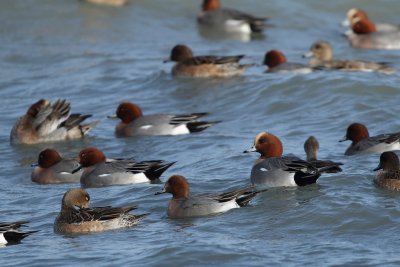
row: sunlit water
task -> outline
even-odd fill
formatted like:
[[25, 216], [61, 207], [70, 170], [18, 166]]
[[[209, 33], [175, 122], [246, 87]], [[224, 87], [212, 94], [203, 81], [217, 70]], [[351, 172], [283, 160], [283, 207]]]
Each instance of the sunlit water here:
[[[356, 121], [366, 123], [372, 134], [399, 131], [399, 74], [320, 72], [302, 76], [264, 74], [264, 67], [258, 65], [251, 68], [241, 77], [226, 79], [177, 79], [170, 76], [171, 65], [162, 63], [175, 43], [186, 43], [196, 54], [247, 55], [244, 62], [260, 64], [265, 51], [274, 48], [282, 50], [291, 62], [306, 62], [301, 57], [315, 40], [323, 39], [332, 42], [336, 58], [353, 58], [392, 62], [393, 67], [400, 68], [400, 53], [396, 51], [373, 51], [352, 49], [341, 34], [344, 30], [339, 24], [348, 9], [360, 5], [361, 1], [238, 1], [222, 1], [227, 5], [269, 18], [274, 27], [267, 30], [264, 37], [250, 42], [221, 38], [199, 31], [195, 20], [201, 1], [162, 1], [132, 0], [128, 6], [121, 8], [95, 6], [72, 0], [3, 0], [0, 4], [0, 90], [1, 152], [1, 221], [31, 219], [30, 228], [41, 231], [23, 240], [21, 244], [0, 249], [1, 266], [124, 265], [182, 266], [187, 265], [265, 266], [278, 265], [396, 265], [400, 263], [398, 234], [400, 218], [399, 195], [375, 187], [372, 182], [374, 169], [378, 163], [379, 155], [344, 157], [343, 152], [349, 143], [338, 143], [350, 123]], [[98, 146], [110, 157], [133, 156], [137, 159], [161, 159], [178, 162], [161, 177], [163, 182], [170, 174], [182, 174], [189, 178], [193, 192], [220, 191], [248, 185], [251, 166], [257, 155], [241, 154], [252, 145], [254, 136], [261, 131], [270, 131], [282, 139], [286, 152], [304, 157], [303, 142], [311, 134], [320, 140], [320, 157], [344, 162], [344, 173], [322, 176], [316, 185], [293, 189], [273, 189], [257, 197], [250, 207], [234, 210], [222, 215], [190, 220], [171, 220], [166, 217], [165, 211], [170, 196], [153, 196], [163, 184], [145, 184], [89, 189], [93, 206], [139, 204], [138, 212], [152, 213], [138, 227], [111, 232], [71, 237], [53, 234], [53, 221], [60, 207], [61, 197], [66, 190], [80, 185], [37, 185], [30, 182], [31, 164], [43, 148], [54, 147], [65, 156], [76, 156], [81, 147]], [[34, 102], [41, 98], [56, 99], [65, 98], [72, 103], [72, 112], [93, 113], [93, 119], [102, 121], [84, 140], [65, 143], [44, 144], [33, 146], [9, 146], [9, 132], [14, 122]], [[211, 112], [209, 119], [224, 121], [200, 134], [170, 137], [148, 137], [116, 139], [113, 132], [117, 121], [106, 118], [122, 100], [129, 100], [140, 105], [145, 113], [168, 112], [172, 113]], [[369, 1], [361, 2], [375, 20], [398, 23], [399, 1]]]

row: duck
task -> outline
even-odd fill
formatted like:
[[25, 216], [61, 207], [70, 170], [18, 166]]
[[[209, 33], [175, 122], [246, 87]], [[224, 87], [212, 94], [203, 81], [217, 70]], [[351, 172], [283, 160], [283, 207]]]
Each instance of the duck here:
[[138, 207], [134, 205], [123, 207], [112, 207], [108, 206], [102, 207], [90, 207], [90, 197], [87, 191], [81, 188], [74, 188], [68, 190], [63, 196], [61, 204], [61, 209], [54, 222], [54, 230], [56, 233], [67, 234], [80, 234], [100, 232], [130, 227], [137, 225], [139, 221], [149, 214], [130, 214], [128, 213]]
[[[364, 10], [356, 8], [353, 8], [349, 9], [346, 15], [346, 18], [342, 23], [343, 26], [347, 27], [351, 26], [351, 22], [358, 19], [365, 19], [370, 20], [369, 16], [368, 15]], [[400, 25], [396, 25], [387, 23], [374, 23], [375, 25], [376, 31], [381, 32], [399, 31], [400, 29]]]
[[78, 113], [74, 114], [70, 114], [70, 103], [63, 99], [59, 99], [52, 104], [49, 100], [41, 99], [40, 100], [31, 105], [24, 116], [21, 117], [14, 125], [10, 134], [10, 140], [11, 144], [34, 144], [46, 142], [62, 141], [82, 138], [93, 128], [97, 125], [98, 121], [93, 122], [86, 124], [80, 124], [92, 115], [90, 114], [86, 115], [82, 115]]
[[191, 194], [189, 184], [185, 176], [179, 175], [173, 175], [168, 178], [162, 190], [162, 191], [156, 193], [156, 195], [167, 193], [173, 194], [168, 206], [167, 213], [168, 217], [177, 219], [180, 218], [186, 218], [207, 216], [225, 212], [235, 208], [247, 206], [257, 193], [252, 187], [247, 187], [234, 190], [223, 193], [213, 193]]
[[130, 159], [107, 159], [103, 152], [99, 149], [95, 147], [89, 147], [81, 150], [78, 157], [79, 159], [80, 166], [72, 172], [80, 171], [83, 167], [83, 172], [80, 179], [81, 186], [86, 188], [89, 187], [96, 187], [131, 184], [155, 182], [159, 181], [160, 176], [171, 166], [176, 162], [167, 162], [160, 160], [153, 160], [140, 162]]
[[378, 31], [375, 23], [368, 19], [360, 17], [357, 17], [351, 20], [351, 30], [344, 32], [351, 46], [358, 48], [371, 49], [396, 50], [400, 50], [400, 29], [388, 31]]
[[[178, 115], [172, 114], [162, 114], [144, 115], [140, 107], [136, 104], [127, 101], [119, 104], [119, 105], [116, 111], [116, 116], [121, 120], [115, 128], [115, 132], [118, 137], [128, 137], [142, 135], [179, 135], [200, 132], [219, 122], [220, 121], [199, 121], [198, 119], [204, 116], [208, 115], [208, 113], [195, 113]], [[108, 117], [114, 117], [113, 115]]]
[[25, 227], [29, 222], [30, 221], [17, 221], [13, 222], [0, 222], [0, 244], [1, 246], [20, 243], [22, 239], [23, 239], [32, 234], [37, 232], [39, 231], [21, 231], [20, 229], [21, 227]]
[[316, 137], [312, 136], [309, 136], [306, 140], [304, 144], [304, 150], [306, 154], [306, 160], [310, 163], [316, 168], [321, 168], [330, 167], [330, 169], [325, 169], [326, 174], [327, 173], [334, 173], [341, 172], [342, 170], [340, 166], [344, 164], [340, 162], [334, 162], [330, 160], [319, 160], [317, 157], [318, 152], [319, 148], [319, 142]]
[[303, 160], [293, 155], [289, 155], [283, 156], [283, 145], [279, 138], [271, 133], [267, 132], [262, 132], [257, 134], [254, 140], [254, 145], [249, 149], [244, 151], [244, 153], [257, 152], [261, 154], [260, 158], [255, 162], [252, 168], [250, 178], [251, 182], [259, 191], [273, 187], [289, 187], [304, 186], [316, 183], [317, 180], [323, 172], [337, 168], [339, 164], [332, 162], [332, 163], [320, 168], [314, 164], [305, 160]]
[[107, 6], [122, 6], [127, 4], [128, 2], [128, 0], [80, 0], [91, 4], [95, 4]]
[[200, 25], [206, 27], [210, 29], [222, 31], [230, 33], [242, 33], [247, 34], [258, 33], [262, 33], [267, 26], [265, 21], [269, 19], [265, 17], [257, 17], [247, 13], [238, 10], [225, 8], [221, 8], [220, 1], [218, 0], [204, 0], [202, 6], [202, 11], [198, 15], [197, 20]]
[[387, 74], [392, 74], [396, 72], [393, 68], [389, 67], [387, 63], [378, 63], [370, 61], [356, 60], [343, 60], [333, 59], [333, 49], [329, 42], [323, 41], [319, 41], [312, 44], [308, 53], [304, 54], [304, 57], [311, 57], [310, 66], [317, 68], [345, 71], [376, 72]]
[[31, 180], [36, 183], [43, 184], [73, 183], [80, 181], [80, 178], [83, 171], [82, 170], [72, 173], [76, 169], [80, 166], [79, 162], [75, 159], [63, 159], [59, 153], [54, 149], [48, 148], [43, 150], [39, 154], [38, 159], [38, 163], [31, 166], [35, 167], [31, 174]]
[[264, 65], [268, 66], [268, 70], [265, 72], [272, 73], [290, 73], [307, 74], [312, 72], [316, 69], [307, 65], [299, 63], [293, 63], [287, 62], [285, 55], [280, 51], [275, 49], [273, 49], [266, 52], [263, 63]]
[[212, 55], [194, 56], [192, 51], [187, 45], [178, 44], [171, 49], [170, 60], [176, 62], [172, 69], [172, 75], [177, 76], [202, 78], [213, 77], [228, 77], [241, 75], [249, 65], [238, 64], [239, 62], [245, 55], [227, 56], [216, 56]]
[[370, 137], [367, 127], [364, 124], [356, 122], [349, 125], [346, 131], [346, 136], [338, 142], [343, 142], [348, 140], [352, 141], [351, 145], [347, 148], [344, 154], [348, 156], [360, 154], [377, 153], [381, 153], [387, 151], [400, 150], [400, 132], [384, 134], [379, 135]]
[[373, 170], [377, 172], [374, 178], [374, 183], [379, 187], [390, 190], [399, 191], [400, 189], [400, 168], [399, 159], [397, 155], [392, 151], [385, 151], [380, 156], [380, 161], [378, 166]]

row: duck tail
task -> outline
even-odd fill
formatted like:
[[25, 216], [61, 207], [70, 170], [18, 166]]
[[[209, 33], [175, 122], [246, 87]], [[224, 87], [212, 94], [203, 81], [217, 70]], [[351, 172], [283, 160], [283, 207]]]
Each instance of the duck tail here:
[[219, 123], [222, 121], [210, 121], [212, 122], [206, 121], [195, 121], [187, 123], [187, 127], [191, 133], [194, 132], [199, 132], [204, 130], [217, 123]]

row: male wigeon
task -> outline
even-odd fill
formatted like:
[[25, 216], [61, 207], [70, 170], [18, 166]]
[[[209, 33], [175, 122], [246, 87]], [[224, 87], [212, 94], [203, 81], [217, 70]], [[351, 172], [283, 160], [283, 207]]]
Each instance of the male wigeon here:
[[374, 169], [374, 171], [378, 171], [375, 176], [374, 180], [375, 184], [381, 187], [386, 189], [400, 191], [400, 165], [398, 156], [394, 152], [390, 151], [386, 151], [381, 154], [380, 158], [380, 162], [377, 168]]
[[222, 8], [221, 7], [219, 0], [203, 0], [202, 10], [198, 16], [197, 20], [200, 25], [211, 29], [223, 31], [236, 33], [237, 32], [249, 34], [254, 33], [261, 33], [266, 26], [265, 20], [266, 22], [267, 18], [263, 17], [257, 17], [234, 9]]
[[253, 165], [250, 178], [253, 185], [260, 189], [271, 187], [292, 186], [303, 186], [315, 183], [322, 173], [332, 169], [338, 167], [338, 163], [333, 162], [321, 168], [312, 163], [291, 155], [286, 156], [282, 156], [283, 152], [283, 146], [279, 138], [272, 134], [265, 132], [260, 132], [255, 138], [253, 147], [251, 149], [244, 151], [245, 153], [252, 152], [257, 152], [261, 154], [260, 158]]
[[128, 0], [80, 0], [93, 4], [103, 5], [112, 6], [122, 6], [127, 4], [128, 2]]
[[47, 100], [41, 99], [29, 107], [25, 115], [20, 118], [15, 124], [11, 131], [10, 140], [12, 144], [33, 144], [37, 143], [67, 140], [81, 138], [90, 130], [97, 125], [98, 121], [87, 124], [80, 124], [92, 115], [70, 114], [70, 103], [66, 102], [66, 100], [58, 100], [52, 104]]
[[329, 42], [323, 41], [319, 41], [311, 45], [309, 53], [304, 54], [304, 57], [311, 57], [310, 64], [313, 67], [324, 69], [328, 69], [344, 71], [351, 71], [374, 72], [372, 71], [380, 72], [386, 74], [392, 74], [396, 71], [385, 63], [378, 63], [369, 61], [355, 60], [343, 60], [333, 59], [333, 49]]
[[376, 25], [370, 19], [358, 17], [351, 20], [351, 29], [344, 34], [347, 36], [348, 40], [353, 47], [369, 49], [400, 49], [400, 29], [389, 31], [377, 31]]
[[245, 55], [229, 56], [215, 56], [211, 55], [199, 56], [193, 56], [192, 50], [188, 47], [184, 45], [176, 45], [171, 51], [170, 60], [176, 62], [172, 69], [172, 74], [176, 76], [201, 77], [226, 77], [238, 75], [242, 74], [249, 65], [244, 65], [238, 63]]
[[[360, 9], [354, 8], [350, 8], [352, 9], [349, 9], [346, 15], [346, 18], [342, 23], [343, 26], [351, 26], [352, 22], [353, 22], [357, 19], [364, 19], [371, 20], [366, 12]], [[398, 25], [391, 24], [387, 23], [375, 23], [375, 25], [376, 31], [380, 32], [391, 31], [396, 31], [400, 30], [400, 26]]]
[[305, 74], [310, 73], [315, 69], [307, 65], [299, 63], [293, 63], [287, 62], [286, 58], [282, 52], [274, 49], [266, 52], [263, 63], [264, 65], [268, 66], [268, 68], [267, 72], [272, 73], [294, 73]]
[[36, 231], [21, 231], [19, 228], [26, 226], [26, 224], [30, 222], [28, 221], [19, 221], [15, 222], [0, 222], [0, 245], [13, 244], [18, 243], [23, 239], [33, 233], [38, 232]]
[[136, 206], [116, 207], [112, 207], [108, 206], [104, 207], [90, 207], [90, 195], [83, 189], [77, 188], [68, 190], [64, 195], [62, 199], [60, 212], [56, 218], [54, 224], [54, 231], [59, 233], [68, 234], [80, 234], [94, 232], [98, 232], [128, 227], [137, 225], [140, 220], [148, 214], [133, 215], [135, 214], [128, 214], [128, 212], [137, 208]]
[[210, 122], [208, 121], [199, 121], [198, 118], [208, 115], [208, 113], [197, 113], [177, 115], [167, 114], [163, 114], [143, 115], [142, 111], [138, 105], [130, 102], [122, 102], [118, 107], [116, 111], [116, 115], [121, 121], [116, 127], [115, 132], [117, 136], [124, 137], [142, 135], [176, 135], [193, 133], [202, 131], [214, 124], [219, 122], [217, 121]]
[[348, 126], [345, 137], [341, 140], [339, 142], [350, 140], [353, 142], [345, 151], [345, 155], [350, 155], [370, 153], [381, 153], [387, 151], [400, 150], [400, 132], [386, 134], [382, 134], [375, 136], [370, 137], [368, 130], [366, 126], [360, 123], [353, 123]]
[[141, 183], [157, 181], [164, 171], [165, 171], [176, 162], [167, 162], [159, 160], [155, 160], [138, 162], [130, 159], [117, 159], [107, 160], [103, 152], [97, 148], [92, 147], [86, 148], [80, 151], [79, 156], [79, 160], [80, 166], [72, 172], [75, 172], [83, 168], [83, 172], [80, 179], [81, 185], [84, 187], [97, 187]]
[[306, 154], [306, 160], [310, 163], [315, 167], [318, 168], [331, 167], [331, 169], [326, 169], [325, 172], [328, 173], [335, 173], [340, 172], [343, 170], [338, 166], [343, 165], [343, 164], [339, 162], [335, 162], [328, 160], [321, 160], [317, 159], [317, 156], [319, 148], [319, 143], [317, 139], [313, 136], [311, 136], [305, 141], [304, 145], [304, 149]]
[[243, 188], [223, 193], [189, 194], [190, 189], [189, 184], [184, 176], [178, 175], [172, 175], [167, 181], [162, 191], [155, 194], [172, 193], [172, 198], [168, 206], [167, 215], [171, 218], [178, 218], [197, 217], [210, 215], [225, 212], [232, 209], [246, 206], [257, 193], [252, 187]]
[[32, 166], [36, 167], [32, 170], [31, 179], [34, 182], [42, 184], [69, 183], [79, 182], [81, 175], [83, 171], [81, 170], [74, 173], [71, 172], [75, 170], [80, 166], [79, 162], [75, 159], [63, 159], [57, 151], [53, 149], [46, 149], [41, 151], [38, 157], [38, 163]]

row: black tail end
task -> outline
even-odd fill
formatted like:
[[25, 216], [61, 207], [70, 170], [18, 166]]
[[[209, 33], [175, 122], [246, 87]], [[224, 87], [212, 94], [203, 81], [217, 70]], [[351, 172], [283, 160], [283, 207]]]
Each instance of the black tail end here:
[[163, 163], [157, 164], [153, 166], [147, 170], [145, 172], [146, 177], [147, 177], [152, 181], [158, 180], [163, 173], [164, 172], [171, 166], [177, 162], [172, 162], [170, 163]]
[[208, 122], [206, 121], [193, 121], [195, 122], [191, 122], [187, 123], [187, 128], [188, 128], [190, 132], [199, 132], [204, 130], [208, 128], [214, 124], [221, 122], [219, 121]]
[[294, 177], [295, 183], [299, 186], [305, 186], [307, 185], [316, 183], [317, 179], [319, 178], [321, 174], [319, 173], [312, 174], [301, 172], [297, 171], [299, 172], [296, 172]]
[[247, 192], [242, 195], [236, 199], [237, 204], [241, 207], [247, 206], [252, 199], [253, 199], [258, 192], [254, 191], [255, 192]]

